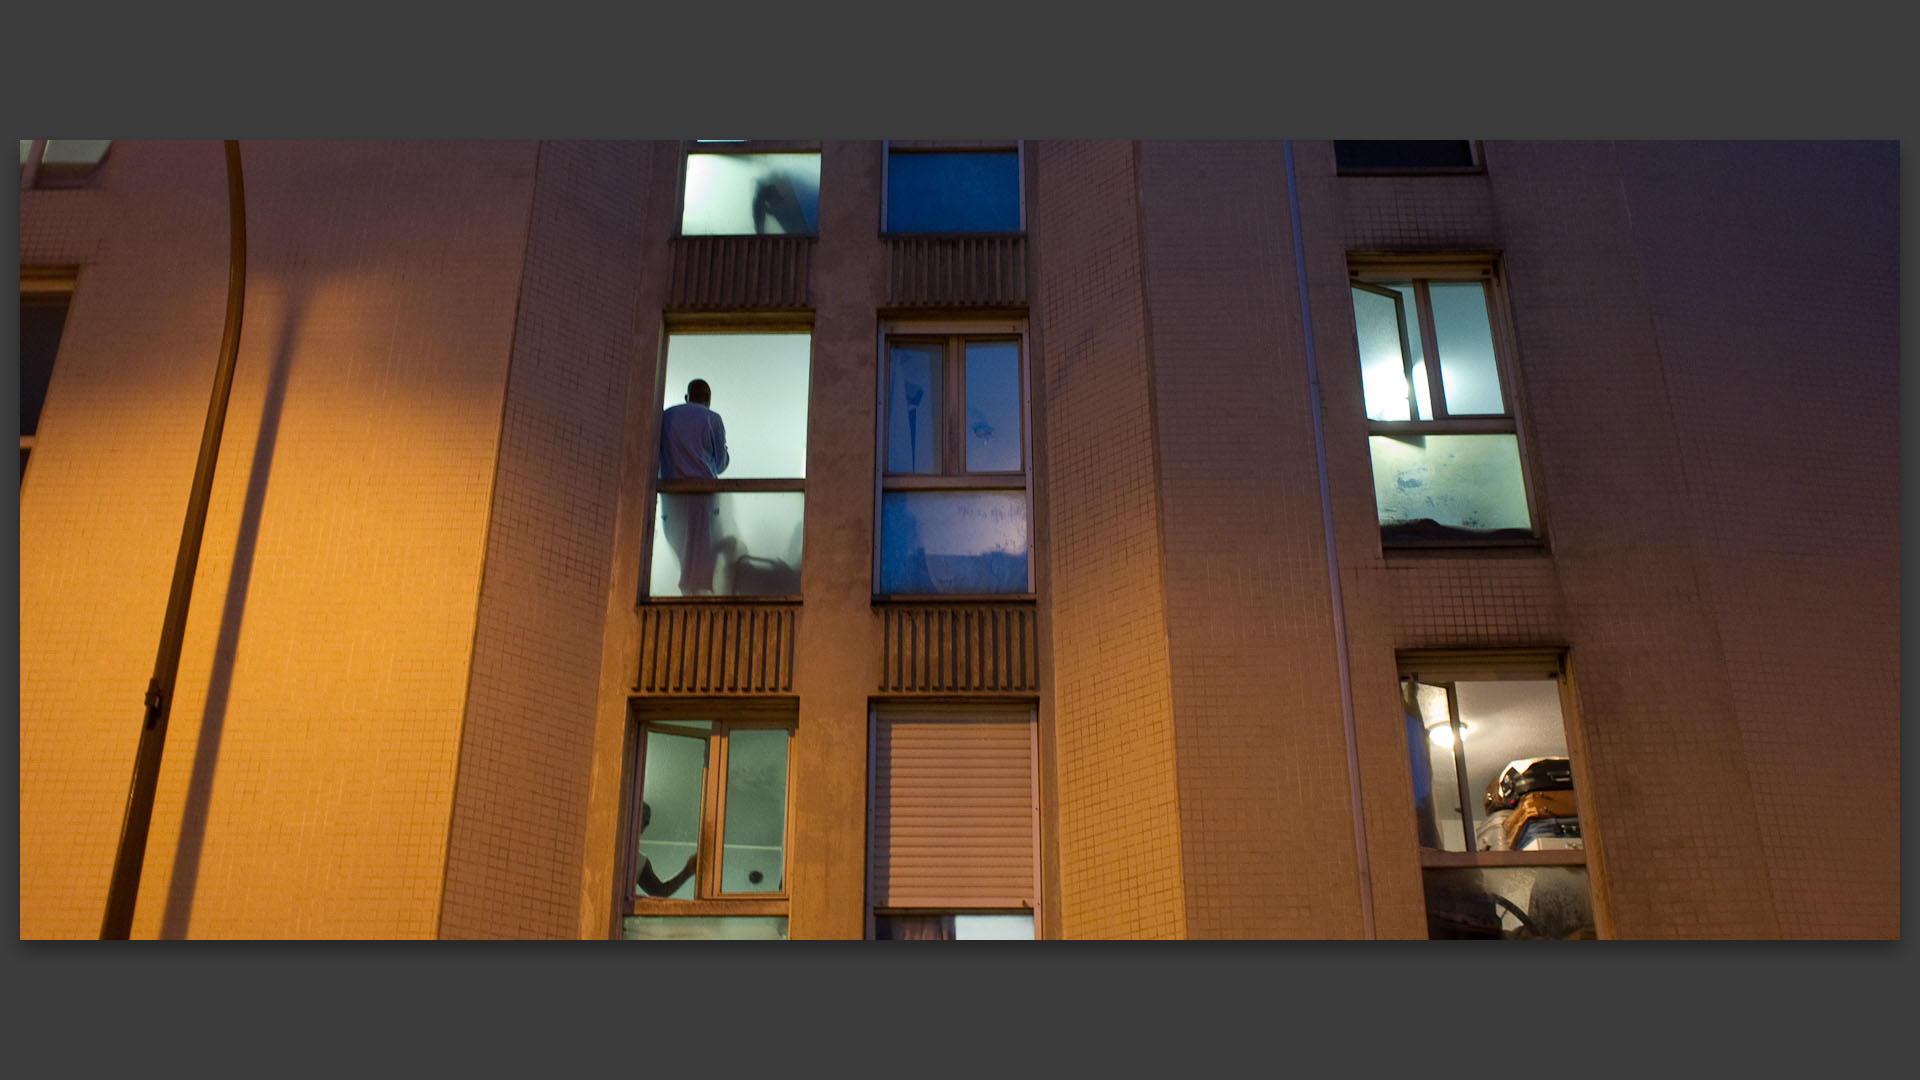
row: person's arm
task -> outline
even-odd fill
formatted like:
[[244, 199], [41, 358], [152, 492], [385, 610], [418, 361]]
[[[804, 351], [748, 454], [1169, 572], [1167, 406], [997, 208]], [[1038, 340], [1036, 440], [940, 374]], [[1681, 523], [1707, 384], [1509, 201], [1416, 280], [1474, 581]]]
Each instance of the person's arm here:
[[723, 473], [730, 463], [723, 421], [718, 413], [709, 413], [712, 424], [711, 435], [714, 441], [715, 476]]
[[638, 887], [647, 894], [658, 897], [671, 896], [694, 874], [697, 862], [697, 855], [691, 855], [682, 870], [663, 883], [655, 873], [649, 860], [643, 859], [637, 883]]

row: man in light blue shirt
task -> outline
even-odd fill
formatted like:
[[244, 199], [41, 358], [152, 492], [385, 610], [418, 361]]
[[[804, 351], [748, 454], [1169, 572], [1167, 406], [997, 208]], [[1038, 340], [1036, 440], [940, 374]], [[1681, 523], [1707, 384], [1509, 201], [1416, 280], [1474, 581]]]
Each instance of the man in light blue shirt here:
[[[669, 408], [662, 414], [660, 442], [660, 476], [661, 480], [714, 479], [730, 464], [722, 418], [711, 409], [711, 389], [703, 379], [690, 381], [683, 404]], [[681, 492], [661, 494], [661, 516], [667, 540], [680, 564], [680, 595], [711, 595], [716, 555], [713, 539], [719, 508], [715, 492]]]

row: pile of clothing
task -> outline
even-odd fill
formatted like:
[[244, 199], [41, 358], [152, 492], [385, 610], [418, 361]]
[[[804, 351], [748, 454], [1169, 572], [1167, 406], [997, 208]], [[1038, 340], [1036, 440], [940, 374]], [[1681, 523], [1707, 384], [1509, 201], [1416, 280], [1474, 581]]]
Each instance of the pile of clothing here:
[[1569, 849], [1582, 847], [1569, 759], [1562, 756], [1513, 760], [1490, 780], [1485, 797], [1486, 818], [1476, 832], [1476, 846], [1483, 851]]

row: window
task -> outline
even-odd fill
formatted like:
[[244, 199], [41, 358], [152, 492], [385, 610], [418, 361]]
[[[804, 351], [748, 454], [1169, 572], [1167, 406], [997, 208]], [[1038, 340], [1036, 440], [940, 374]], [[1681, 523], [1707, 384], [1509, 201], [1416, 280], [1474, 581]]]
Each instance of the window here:
[[23, 270], [21, 276], [20, 343], [20, 465], [22, 482], [36, 437], [38, 421], [50, 383], [70, 304], [73, 281], [71, 273]]
[[1581, 818], [1563, 715], [1566, 695], [1558, 653], [1411, 653], [1400, 656], [1400, 678], [1431, 938], [1593, 938], [1595, 925], [1588, 888]]
[[1532, 542], [1537, 533], [1521, 451], [1494, 266], [1487, 262], [1432, 261], [1414, 264], [1356, 264], [1350, 284], [1367, 419], [1376, 501], [1383, 541], [1391, 544]]
[[885, 225], [886, 233], [1012, 233], [1022, 231], [1021, 167], [1018, 143], [956, 147], [949, 144], [888, 144]]
[[792, 729], [791, 711], [745, 705], [710, 709], [677, 705], [649, 706], [638, 715], [638, 739], [632, 766], [638, 798], [631, 805], [622, 936], [629, 940], [740, 938], [785, 938], [787, 919], [785, 872], [788, 746]]
[[742, 140], [696, 140], [687, 147], [682, 192], [681, 235], [812, 235], [817, 232], [821, 158], [818, 149], [789, 144]]
[[1339, 173], [1406, 173], [1461, 172], [1478, 170], [1474, 144], [1466, 140], [1366, 140], [1362, 141], [1335, 141], [1336, 168]]
[[[650, 560], [649, 595], [656, 598], [703, 596], [798, 596], [800, 585], [811, 337], [805, 332], [671, 333], [666, 340], [659, 459], [658, 501]], [[690, 404], [696, 382], [704, 387], [708, 402]]]
[[1037, 926], [1039, 820], [1032, 707], [886, 706], [875, 709], [872, 734], [873, 783], [870, 788], [869, 936], [878, 939], [1034, 939]]
[[970, 595], [1031, 593], [1030, 452], [1027, 443], [1027, 380], [1023, 328], [1010, 324], [1002, 326], [896, 328], [885, 339], [886, 361], [882, 366], [884, 413], [880, 434], [879, 546], [876, 555], [876, 593], [883, 595]]
[[83, 186], [104, 158], [111, 144], [110, 140], [20, 140], [21, 189]]

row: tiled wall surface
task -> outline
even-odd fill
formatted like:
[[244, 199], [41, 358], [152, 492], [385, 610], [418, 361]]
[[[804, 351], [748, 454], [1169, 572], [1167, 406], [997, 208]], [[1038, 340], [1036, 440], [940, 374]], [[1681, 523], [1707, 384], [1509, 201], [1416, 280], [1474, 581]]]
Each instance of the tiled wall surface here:
[[641, 212], [652, 177], [644, 144], [547, 142], [540, 145], [492, 500], [439, 928], [440, 937], [575, 937], [578, 929], [596, 694], [626, 395], [634, 365], [634, 300], [638, 287]]
[[1282, 146], [1271, 142], [1140, 144], [1140, 166], [1161, 504], [1188, 935], [1197, 938], [1306, 938], [1360, 935], [1359, 893], [1308, 382], [1300, 330]]
[[[1312, 336], [1302, 335], [1280, 143], [1029, 143], [1029, 231], [1019, 277], [1032, 303], [1039, 578], [1033, 682], [991, 690], [1040, 695], [1049, 929], [1068, 937], [1360, 937], [1363, 894], [1382, 938], [1426, 934], [1394, 652], [1407, 649], [1568, 646], [1591, 864], [1609, 902], [1602, 927], [1624, 937], [1893, 937], [1898, 928], [1897, 161], [1890, 146], [1486, 143], [1484, 175], [1337, 177], [1329, 142], [1295, 143]], [[246, 325], [186, 642], [135, 937], [604, 937], [611, 925], [628, 702], [643, 647], [638, 595], [658, 408], [657, 351], [672, 296], [673, 143], [247, 143], [250, 247]], [[96, 935], [217, 350], [226, 288], [225, 185], [218, 143], [118, 143], [92, 189], [23, 193], [21, 266], [79, 266], [71, 316], [21, 495], [21, 936]], [[877, 335], [892, 303], [956, 303], [955, 294], [899, 296], [879, 221], [880, 144], [827, 141], [807, 279], [814, 329], [804, 577], [784, 692], [797, 699], [789, 869], [794, 937], [858, 937], [863, 928], [867, 730], [889, 624], [870, 602]], [[1378, 538], [1347, 277], [1349, 252], [1497, 253], [1512, 315], [1519, 414], [1548, 543], [1533, 551], [1383, 553]], [[1306, 361], [1317, 363], [1367, 851], [1357, 862]]]
[[1053, 661], [1053, 702], [1058, 759], [1058, 835], [1064, 936], [1072, 938], [1184, 937], [1187, 930], [1160, 528], [1153, 441], [1152, 376], [1131, 144], [1041, 144], [1037, 145], [1038, 195], [1031, 225], [1037, 265], [1037, 319], [1042, 327], [1047, 418], [1048, 548]]
[[[427, 937], [434, 933], [494, 462], [535, 155], [532, 144], [299, 144], [245, 143], [249, 257], [246, 314], [133, 931], [135, 937]], [[25, 195], [22, 265], [83, 257], [74, 307], [21, 496], [21, 936], [31, 938], [97, 935], [220, 337], [227, 286], [226, 181], [219, 143], [119, 143], [95, 190]], [[92, 242], [77, 234], [102, 220]]]
[[[1893, 937], [1899, 934], [1899, 822], [1898, 154], [1893, 144], [1628, 144], [1616, 151], [1640, 273], [1646, 285], [1680, 452], [1675, 471], [1686, 483], [1686, 522], [1752, 784], [1755, 828], [1782, 934], [1793, 937]], [[1693, 838], [1711, 853], [1716, 836]]]

